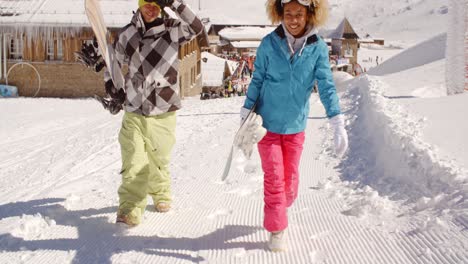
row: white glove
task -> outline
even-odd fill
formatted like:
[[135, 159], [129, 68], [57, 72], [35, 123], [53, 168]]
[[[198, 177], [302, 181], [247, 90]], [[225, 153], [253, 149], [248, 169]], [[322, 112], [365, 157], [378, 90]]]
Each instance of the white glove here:
[[250, 110], [243, 108], [241, 110], [241, 126], [235, 137], [234, 145], [241, 149], [244, 155], [249, 160], [253, 149], [253, 145], [259, 142], [265, 135], [267, 131], [262, 125], [263, 124], [261, 116], [253, 112], [249, 115]]
[[241, 120], [240, 121], [241, 126], [242, 124], [248, 115], [250, 111], [251, 110], [243, 107], [241, 107], [240, 116]]
[[330, 119], [329, 121], [334, 130], [334, 138], [335, 152], [338, 157], [341, 157], [346, 151], [348, 147], [348, 136], [346, 131], [344, 127], [344, 119], [343, 115], [339, 114], [331, 118]]

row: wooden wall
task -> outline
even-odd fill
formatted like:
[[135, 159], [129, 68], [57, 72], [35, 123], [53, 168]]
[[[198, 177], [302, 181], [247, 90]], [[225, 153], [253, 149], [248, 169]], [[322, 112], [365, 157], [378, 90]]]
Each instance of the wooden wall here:
[[[10, 60], [7, 66], [9, 70], [14, 64], [24, 62], [31, 64], [39, 73], [41, 81], [41, 86], [37, 97], [64, 97], [68, 98], [85, 97], [90, 97], [95, 94], [104, 95], [103, 71], [101, 73], [97, 73], [81, 64], [76, 61], [74, 52], [81, 50], [83, 41], [92, 39], [93, 37], [91, 30], [84, 30], [76, 37], [57, 38], [62, 40], [63, 59], [55, 61], [47, 61], [46, 41], [41, 38], [31, 40], [23, 39], [23, 61]], [[201, 55], [199, 43], [196, 38], [181, 47], [179, 56], [181, 60], [180, 67], [180, 83], [181, 89], [180, 93], [181, 97], [186, 96], [198, 95], [201, 91], [201, 71], [200, 67]], [[38, 91], [39, 79], [33, 68], [27, 65], [20, 65], [13, 68], [8, 77], [9, 84], [18, 87], [19, 95], [29, 97], [34, 95]], [[117, 30], [112, 31], [114, 37]]]

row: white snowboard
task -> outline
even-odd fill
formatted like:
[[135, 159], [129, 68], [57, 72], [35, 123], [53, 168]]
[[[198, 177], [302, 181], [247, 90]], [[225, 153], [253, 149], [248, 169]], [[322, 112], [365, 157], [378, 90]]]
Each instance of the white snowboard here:
[[124, 89], [124, 77], [118, 64], [112, 44], [110, 40], [110, 35], [104, 22], [103, 17], [100, 6], [98, 0], [85, 0], [85, 10], [89, 23], [90, 23], [97, 40], [99, 50], [104, 59], [111, 78], [114, 84], [117, 89]]
[[250, 111], [238, 130], [235, 135], [233, 143], [231, 147], [230, 153], [227, 160], [221, 180], [224, 181], [229, 174], [232, 163], [235, 148], [241, 149], [244, 155], [249, 160], [252, 153], [254, 143], [255, 144], [263, 138], [267, 132], [265, 128], [262, 127], [262, 120], [261, 116], [255, 113], [256, 103]]

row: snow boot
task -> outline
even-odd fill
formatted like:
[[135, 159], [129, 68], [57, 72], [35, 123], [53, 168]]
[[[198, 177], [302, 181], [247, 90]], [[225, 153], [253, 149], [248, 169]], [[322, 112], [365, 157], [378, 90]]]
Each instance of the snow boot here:
[[287, 243], [286, 232], [284, 229], [283, 231], [277, 232], [271, 232], [270, 234], [270, 238], [268, 244], [269, 249], [274, 252], [282, 252], [287, 250]]
[[160, 202], [155, 205], [155, 210], [160, 213], [165, 213], [169, 211], [170, 209], [171, 208], [169, 203], [164, 202]]
[[116, 223], [123, 223], [131, 227], [137, 226], [141, 221], [141, 210], [138, 208], [136, 208], [131, 211], [132, 212], [124, 213], [124, 212], [120, 210], [117, 212], [117, 216]]
[[131, 218], [125, 215], [118, 215], [116, 221], [117, 224], [121, 223], [125, 224], [130, 227], [133, 227], [137, 225]]

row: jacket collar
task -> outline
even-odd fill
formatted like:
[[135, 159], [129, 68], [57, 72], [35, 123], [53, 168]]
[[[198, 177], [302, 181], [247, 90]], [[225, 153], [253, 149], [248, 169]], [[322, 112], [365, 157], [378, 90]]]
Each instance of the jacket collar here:
[[160, 25], [152, 27], [149, 30], [145, 28], [145, 26], [143, 18], [140, 11], [138, 9], [132, 18], [131, 22], [143, 36], [152, 36], [157, 37], [163, 34], [166, 30], [165, 22]]
[[[280, 25], [273, 31], [282, 39], [286, 38], [286, 34], [284, 30], [283, 25]], [[306, 45], [309, 45], [314, 43], [318, 41], [318, 37], [316, 33], [309, 35], [306, 40]]]

